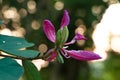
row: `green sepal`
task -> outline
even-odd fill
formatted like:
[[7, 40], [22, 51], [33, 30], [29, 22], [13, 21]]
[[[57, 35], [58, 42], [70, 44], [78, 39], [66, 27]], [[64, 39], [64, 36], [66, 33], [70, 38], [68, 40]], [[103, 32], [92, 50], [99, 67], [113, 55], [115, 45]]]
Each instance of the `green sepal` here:
[[35, 65], [29, 60], [22, 60], [22, 62], [24, 69], [24, 79], [27, 80], [41, 80], [41, 77], [39, 72]]
[[56, 44], [57, 48], [61, 48], [65, 45], [64, 44], [67, 40], [69, 35], [69, 31], [67, 27], [67, 26], [62, 29], [60, 29], [57, 31], [56, 40]]
[[57, 52], [57, 59], [60, 63], [64, 63], [64, 60], [62, 56], [59, 52], [58, 50]]
[[64, 44], [67, 40], [69, 35], [69, 31], [67, 26], [65, 26], [62, 31], [62, 44]]
[[61, 45], [62, 39], [62, 31], [60, 29], [57, 31], [56, 40], [56, 46], [58, 49], [62, 47], [62, 43]]

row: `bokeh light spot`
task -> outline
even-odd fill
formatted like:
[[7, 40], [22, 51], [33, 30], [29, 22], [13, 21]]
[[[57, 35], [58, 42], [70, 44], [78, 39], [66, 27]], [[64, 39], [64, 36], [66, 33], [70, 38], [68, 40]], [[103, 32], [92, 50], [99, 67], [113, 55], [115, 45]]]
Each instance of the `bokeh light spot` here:
[[84, 24], [84, 21], [81, 19], [77, 19], [75, 22], [75, 24], [77, 27], [82, 24]]
[[17, 0], [17, 2], [21, 3], [25, 1], [23, 0]]
[[92, 7], [92, 11], [93, 15], [99, 15], [102, 11], [103, 6], [96, 6], [96, 5]]
[[46, 52], [48, 48], [46, 44], [40, 44], [39, 46], [39, 50], [41, 53], [45, 53]]
[[77, 43], [77, 45], [82, 46], [85, 44], [85, 40], [78, 40]]
[[23, 18], [27, 16], [27, 12], [26, 9], [22, 8], [19, 10], [20, 17], [21, 16]]
[[10, 19], [12, 19], [17, 17], [17, 12], [16, 8], [10, 8], [7, 10], [5, 10], [3, 14], [5, 18]]
[[28, 10], [28, 12], [31, 13], [35, 13], [36, 11], [36, 2], [34, 0], [30, 0], [30, 2], [29, 0], [27, 4]]
[[84, 25], [78, 25], [80, 26], [76, 28], [75, 33], [79, 33], [83, 35], [86, 30], [86, 26]]
[[40, 28], [40, 23], [38, 21], [34, 20], [33, 20], [31, 25], [32, 29], [37, 30]]
[[58, 10], [62, 10], [64, 7], [64, 3], [60, 1], [57, 1], [54, 5], [55, 9]]

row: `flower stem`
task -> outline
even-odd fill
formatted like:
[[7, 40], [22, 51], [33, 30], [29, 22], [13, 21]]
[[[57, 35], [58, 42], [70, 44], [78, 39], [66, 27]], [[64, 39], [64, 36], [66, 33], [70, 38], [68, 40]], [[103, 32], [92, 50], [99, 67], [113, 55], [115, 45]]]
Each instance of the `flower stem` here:
[[0, 56], [5, 57], [7, 57], [15, 59], [26, 60], [32, 60], [39, 59], [43, 59], [45, 58], [41, 56], [32, 58], [27, 58], [15, 56], [8, 55], [2, 54], [0, 51]]

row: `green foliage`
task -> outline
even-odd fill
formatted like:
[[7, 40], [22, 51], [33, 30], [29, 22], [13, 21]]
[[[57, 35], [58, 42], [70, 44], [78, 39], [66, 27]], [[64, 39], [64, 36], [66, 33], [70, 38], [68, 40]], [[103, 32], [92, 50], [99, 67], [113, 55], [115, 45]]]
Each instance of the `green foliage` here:
[[24, 71], [25, 80], [41, 80], [40, 73], [39, 72], [33, 63], [29, 60], [23, 60], [22, 63], [23, 63]]
[[38, 51], [30, 50], [22, 50], [25, 48], [30, 47], [34, 45], [33, 43], [28, 43], [25, 39], [17, 37], [2, 35], [0, 35], [0, 50], [9, 54], [21, 57], [28, 58], [33, 58], [37, 56], [39, 52]]
[[1, 24], [5, 21], [0, 20], [0, 24]]
[[14, 60], [10, 58], [2, 58], [4, 59], [0, 59], [0, 80], [18, 80], [23, 73], [23, 68]]

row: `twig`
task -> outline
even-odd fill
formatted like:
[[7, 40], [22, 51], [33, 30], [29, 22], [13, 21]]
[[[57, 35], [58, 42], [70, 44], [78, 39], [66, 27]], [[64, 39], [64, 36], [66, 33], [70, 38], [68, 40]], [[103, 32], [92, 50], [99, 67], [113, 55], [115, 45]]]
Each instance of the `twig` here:
[[40, 57], [28, 58], [21, 57], [8, 55], [3, 55], [5, 54], [0, 53], [0, 56], [5, 57], [7, 57], [15, 59], [26, 60], [31, 60], [40, 59], [44, 59], [45, 61], [45, 58], [44, 57]]

